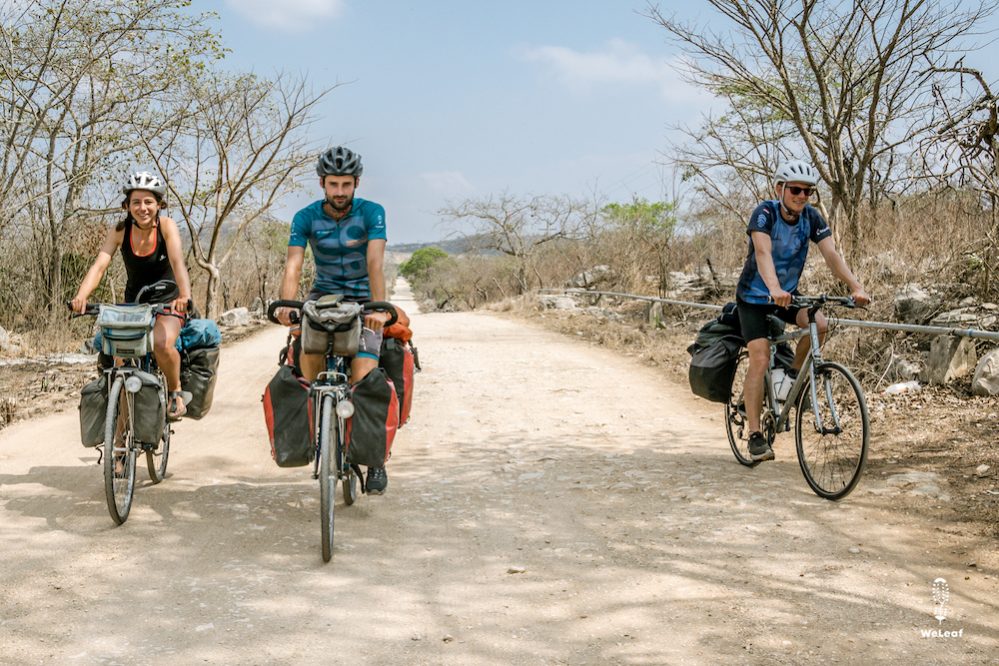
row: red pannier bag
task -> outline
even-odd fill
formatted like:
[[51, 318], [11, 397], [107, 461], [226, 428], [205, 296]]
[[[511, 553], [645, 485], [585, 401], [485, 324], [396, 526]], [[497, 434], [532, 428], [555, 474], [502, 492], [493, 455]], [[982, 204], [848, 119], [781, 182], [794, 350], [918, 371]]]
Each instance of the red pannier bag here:
[[347, 460], [352, 464], [378, 467], [383, 466], [390, 456], [391, 448], [399, 423], [399, 411], [398, 400], [394, 386], [382, 368], [375, 368], [351, 388], [354, 415], [347, 421]]
[[296, 373], [291, 365], [282, 365], [269, 383], [262, 397], [264, 414], [270, 442], [272, 457], [279, 467], [292, 467], [308, 465], [313, 459], [315, 449], [312, 432], [313, 426], [313, 417], [309, 391], [310, 383]]
[[403, 309], [398, 306], [394, 306], [397, 314], [397, 322], [383, 330], [383, 338], [393, 338], [408, 342], [412, 337], [412, 332], [410, 328], [410, 319]]
[[414, 352], [410, 342], [395, 338], [384, 338], [380, 352], [379, 363], [391, 380], [395, 388], [399, 404], [399, 427], [404, 426], [409, 420], [413, 396], [415, 365]]

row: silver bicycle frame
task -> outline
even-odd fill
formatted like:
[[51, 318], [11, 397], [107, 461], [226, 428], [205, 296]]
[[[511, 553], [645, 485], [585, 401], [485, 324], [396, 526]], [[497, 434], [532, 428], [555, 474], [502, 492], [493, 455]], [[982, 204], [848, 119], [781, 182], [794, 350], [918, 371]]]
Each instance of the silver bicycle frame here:
[[[816, 379], [814, 369], [822, 360], [817, 322], [810, 321], [807, 334], [810, 338], [811, 343], [809, 353], [806, 357], [795, 381], [783, 405], [775, 425], [775, 432], [782, 432], [789, 428], [790, 414], [792, 408], [796, 403], [806, 380], [810, 380], [809, 385], [811, 404], [818, 405], [817, 396]], [[780, 402], [777, 398], [772, 378], [773, 363], [777, 344], [798, 339], [806, 334], [804, 331], [799, 330], [770, 340], [770, 355], [771, 359], [765, 377], [767, 399], [772, 413], [776, 413], [775, 406]], [[822, 432], [822, 418], [817, 409], [813, 411], [816, 428]], [[833, 421], [838, 421], [837, 415], [832, 413]], [[828, 396], [831, 405], [833, 396]]]

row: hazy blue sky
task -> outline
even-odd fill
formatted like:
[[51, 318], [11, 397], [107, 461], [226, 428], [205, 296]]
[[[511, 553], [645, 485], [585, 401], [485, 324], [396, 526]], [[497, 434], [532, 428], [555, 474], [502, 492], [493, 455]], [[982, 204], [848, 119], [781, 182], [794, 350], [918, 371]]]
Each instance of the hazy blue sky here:
[[[361, 153], [366, 167], [359, 194], [385, 205], [390, 243], [436, 240], [447, 233], [435, 212], [447, 202], [509, 190], [514, 195], [565, 193], [625, 201], [636, 195], [652, 199], [664, 194], [659, 154], [666, 146], [669, 125], [696, 122], [712, 100], [681, 81], [676, 68], [678, 53], [663, 29], [641, 14], [647, 5], [641, 0], [512, 0], [497, 2], [446, 0], [196, 0], [195, 8], [217, 11], [231, 66], [267, 74], [280, 70], [307, 72], [317, 87], [343, 81], [319, 109], [312, 135], [318, 144], [342, 143]], [[289, 218], [298, 207], [319, 197], [318, 186], [287, 198], [279, 212]], [[702, 2], [660, 2], [664, 11], [696, 12]], [[968, 65], [987, 66], [970, 58]]]

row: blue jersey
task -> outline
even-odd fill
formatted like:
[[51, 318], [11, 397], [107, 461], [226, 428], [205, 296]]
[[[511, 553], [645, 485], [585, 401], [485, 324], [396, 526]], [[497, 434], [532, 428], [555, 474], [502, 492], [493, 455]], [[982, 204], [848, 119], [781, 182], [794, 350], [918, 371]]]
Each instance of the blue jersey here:
[[370, 299], [370, 286], [367, 262], [367, 251], [369, 240], [386, 239], [385, 213], [383, 207], [376, 203], [355, 197], [349, 215], [338, 221], [327, 216], [323, 210], [323, 200], [316, 201], [298, 212], [293, 218], [289, 246], [305, 247], [307, 242], [311, 247], [316, 267], [316, 276], [311, 291], [326, 294], [342, 294], [352, 299], [361, 300]]
[[831, 229], [818, 211], [810, 205], [806, 206], [795, 223], [787, 223], [779, 213], [779, 202], [774, 199], [760, 203], [752, 214], [747, 229], [749, 237], [747, 258], [737, 288], [737, 297], [746, 303], [765, 304], [769, 302], [770, 292], [758, 270], [752, 236], [753, 231], [765, 233], [771, 237], [771, 254], [781, 288], [790, 293], [795, 294], [807, 257], [809, 240], [817, 243], [832, 235]]

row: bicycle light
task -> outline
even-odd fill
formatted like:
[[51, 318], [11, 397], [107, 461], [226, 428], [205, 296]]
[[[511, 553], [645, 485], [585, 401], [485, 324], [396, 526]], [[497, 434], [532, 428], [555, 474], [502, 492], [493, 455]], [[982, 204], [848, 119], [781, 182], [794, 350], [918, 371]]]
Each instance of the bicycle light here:
[[354, 413], [354, 407], [352, 402], [348, 400], [342, 400], [336, 404], [336, 412], [339, 417], [345, 419], [350, 418]]
[[142, 381], [140, 377], [132, 375], [125, 380], [124, 385], [125, 389], [129, 392], [134, 394], [140, 391], [142, 387]]

